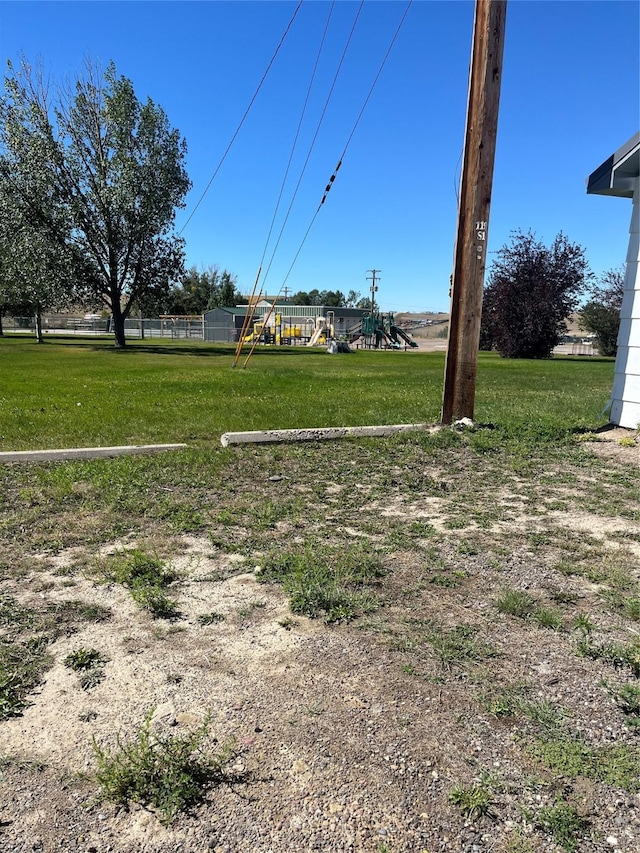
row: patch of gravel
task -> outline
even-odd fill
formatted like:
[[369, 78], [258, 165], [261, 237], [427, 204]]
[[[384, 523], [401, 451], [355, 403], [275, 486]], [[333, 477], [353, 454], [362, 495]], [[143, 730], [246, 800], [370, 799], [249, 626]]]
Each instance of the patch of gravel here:
[[[187, 851], [278, 853], [286, 851], [403, 851], [466, 851], [476, 853], [504, 850], [522, 822], [522, 808], [536, 810], [563, 794], [547, 773], [527, 758], [514, 728], [484, 712], [478, 698], [487, 687], [485, 672], [460, 670], [443, 673], [425, 645], [411, 667], [392, 640], [394, 620], [406, 612], [424, 618], [477, 624], [501, 655], [490, 662], [495, 683], [526, 682], [535, 697], [559, 703], [575, 718], [577, 727], [591, 743], [624, 742], [634, 739], [620, 718], [612, 718], [610, 699], [593, 674], [593, 664], [571, 653], [569, 636], [560, 646], [556, 634], [529, 627], [504, 632], [491, 607], [491, 591], [507, 583], [537, 590], [548, 578], [548, 566], [534, 568], [524, 552], [514, 554], [498, 573], [479, 554], [464, 557], [463, 570], [480, 579], [486, 593], [480, 601], [463, 589], [451, 589], [445, 606], [422, 595], [407, 609], [393, 602], [421, 574], [412, 555], [395, 555], [394, 584], [376, 627], [332, 626], [290, 614], [280, 589], [259, 584], [253, 574], [236, 574], [223, 580], [205, 580], [220, 569], [220, 559], [191, 537], [178, 564], [197, 568], [179, 587], [180, 621], [158, 622], [137, 611], [125, 590], [76, 577], [73, 597], [112, 607], [112, 620], [86, 626], [51, 646], [55, 663], [23, 715], [2, 723], [3, 799], [0, 808], [0, 850], [4, 853], [74, 850], [121, 853]], [[212, 713], [212, 734], [221, 741], [234, 737], [243, 750], [232, 770], [235, 778], [212, 791], [207, 802], [166, 829], [152, 812], [134, 805], [129, 812], [95, 800], [93, 737], [105, 748], [135, 730], [151, 707], [159, 731], [182, 731]], [[632, 853], [640, 844], [640, 803], [638, 798], [583, 780], [582, 805], [599, 830], [579, 840], [582, 853], [611, 850]], [[447, 798], [452, 786], [477, 781], [485, 772], [496, 778], [493, 810], [500, 818], [465, 819]], [[61, 663], [78, 646], [97, 647], [108, 659], [105, 680], [92, 690], [81, 690], [76, 675]], [[531, 825], [526, 830], [542, 853], [560, 849]], [[60, 601], [70, 593], [53, 573], [54, 587], [37, 595]], [[214, 610], [225, 618], [210, 625], [200, 625], [197, 616]], [[30, 601], [29, 584], [24, 581], [22, 599]], [[602, 665], [601, 678], [613, 677]]]

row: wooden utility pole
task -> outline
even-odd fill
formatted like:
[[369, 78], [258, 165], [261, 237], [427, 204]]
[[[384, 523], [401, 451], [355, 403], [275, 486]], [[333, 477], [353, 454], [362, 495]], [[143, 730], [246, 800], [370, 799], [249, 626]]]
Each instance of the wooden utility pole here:
[[375, 302], [375, 294], [378, 289], [377, 282], [379, 279], [379, 275], [376, 279], [376, 275], [382, 271], [380, 270], [373, 269], [366, 272], [372, 272], [372, 276], [366, 278], [371, 281], [371, 299], [370, 312], [372, 316], [374, 314]]
[[497, 129], [507, 0], [476, 0], [467, 115], [451, 296], [451, 305], [442, 412], [442, 423], [447, 424], [465, 417], [473, 419], [487, 240]]

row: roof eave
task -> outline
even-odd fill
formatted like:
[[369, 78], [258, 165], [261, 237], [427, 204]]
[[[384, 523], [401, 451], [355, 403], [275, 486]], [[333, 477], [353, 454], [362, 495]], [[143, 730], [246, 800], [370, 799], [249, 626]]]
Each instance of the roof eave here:
[[635, 181], [640, 174], [640, 132], [638, 132], [597, 168], [587, 179], [587, 193], [632, 198], [634, 191]]

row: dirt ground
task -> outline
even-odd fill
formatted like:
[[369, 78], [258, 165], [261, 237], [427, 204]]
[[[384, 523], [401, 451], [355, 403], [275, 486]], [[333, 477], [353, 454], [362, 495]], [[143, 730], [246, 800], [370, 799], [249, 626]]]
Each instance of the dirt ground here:
[[[604, 852], [635, 853], [640, 849], [638, 732], [614, 698], [638, 681], [622, 664], [576, 652], [581, 616], [593, 621], [593, 644], [638, 642], [639, 624], [608, 603], [606, 592], [617, 586], [606, 571], [624, 574], [629, 601], [640, 582], [640, 507], [628, 505], [640, 472], [640, 446], [628, 431], [606, 430], [550, 470], [521, 468], [497, 488], [499, 500], [488, 509], [477, 491], [494, 477], [490, 469], [481, 478], [473, 461], [445, 450], [433, 461], [399, 462], [383, 490], [374, 477], [357, 483], [329, 478], [312, 493], [300, 466], [311, 465], [312, 449], [287, 468], [286, 452], [265, 465], [267, 450], [242, 461], [256, 471], [275, 470], [303, 510], [298, 517], [274, 522], [250, 554], [220, 545], [219, 527], [174, 536], [168, 560], [179, 579], [169, 588], [179, 607], [179, 618], [158, 620], [140, 609], [123, 586], [97, 579], [91, 561], [154, 541], [157, 529], [137, 530], [107, 542], [31, 551], [18, 573], [6, 571], [12, 546], [5, 549], [0, 593], [33, 610], [75, 600], [103, 608], [109, 619], [70, 624], [49, 646], [52, 663], [21, 714], [0, 722], [0, 852], [72, 850], [105, 853], [345, 851], [368, 853]], [[111, 751], [138, 731], [147, 714], [152, 714], [152, 730], [163, 737], [189, 731], [210, 715], [211, 746], [233, 739], [239, 748], [223, 779], [194, 810], [165, 827], [152, 807], [134, 804], [126, 808], [99, 799], [94, 742]], [[385, 575], [373, 589], [380, 606], [349, 621], [332, 624], [292, 612], [281, 586], [260, 582], [260, 567], [270, 544], [319, 541], [330, 528], [343, 546], [383, 547]], [[597, 757], [619, 747], [626, 781], [600, 775], [592, 761], [575, 768], [544, 751], [551, 742], [564, 755], [568, 744], [581, 743]], [[506, 589], [517, 590], [560, 615], [553, 627], [497, 611], [496, 602]], [[85, 689], [64, 660], [77, 648], [99, 649], [104, 660], [104, 679]], [[454, 791], [487, 790], [488, 806], [464, 810]], [[597, 480], [626, 491], [604, 511]], [[435, 643], [435, 636], [470, 640], [449, 650]], [[246, 514], [233, 530], [240, 539], [249, 528]], [[274, 489], [273, 478], [258, 476], [259, 490]], [[354, 451], [353, 465], [362, 464], [362, 451]], [[570, 806], [573, 824], [558, 805]]]

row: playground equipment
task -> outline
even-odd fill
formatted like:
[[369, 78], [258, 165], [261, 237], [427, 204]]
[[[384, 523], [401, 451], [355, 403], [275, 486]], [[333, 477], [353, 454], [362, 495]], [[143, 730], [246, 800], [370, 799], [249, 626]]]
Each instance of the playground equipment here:
[[284, 322], [282, 315], [278, 313], [271, 316], [265, 315], [257, 322], [253, 323], [253, 330], [242, 338], [243, 343], [257, 343], [281, 345], [289, 345], [307, 343], [313, 332], [313, 321], [303, 318], [296, 318], [297, 322]]
[[399, 326], [395, 324], [393, 313], [386, 314], [376, 313], [365, 315], [360, 326], [360, 336], [363, 340], [365, 349], [402, 349], [403, 345], [413, 348], [419, 347], [417, 342]]
[[322, 345], [335, 338], [334, 312], [327, 312], [327, 317], [317, 317], [315, 329], [307, 344], [309, 346], [315, 346]]
[[417, 343], [409, 333], [395, 323], [393, 313], [378, 313], [368, 314], [352, 326], [336, 333], [335, 311], [326, 311], [326, 316], [308, 317], [284, 317], [282, 313], [267, 312], [260, 317], [246, 330], [241, 340], [243, 344], [292, 345], [303, 345], [313, 347], [328, 345], [339, 338], [352, 344], [358, 341], [361, 347], [367, 349], [391, 349], [398, 350], [418, 347]]
[[279, 312], [270, 316], [266, 314], [258, 321], [253, 324], [253, 329], [242, 337], [243, 343], [257, 343], [281, 345], [303, 344], [307, 346], [322, 346], [335, 338], [334, 312], [327, 312], [327, 315], [314, 318], [288, 318], [288, 323]]

